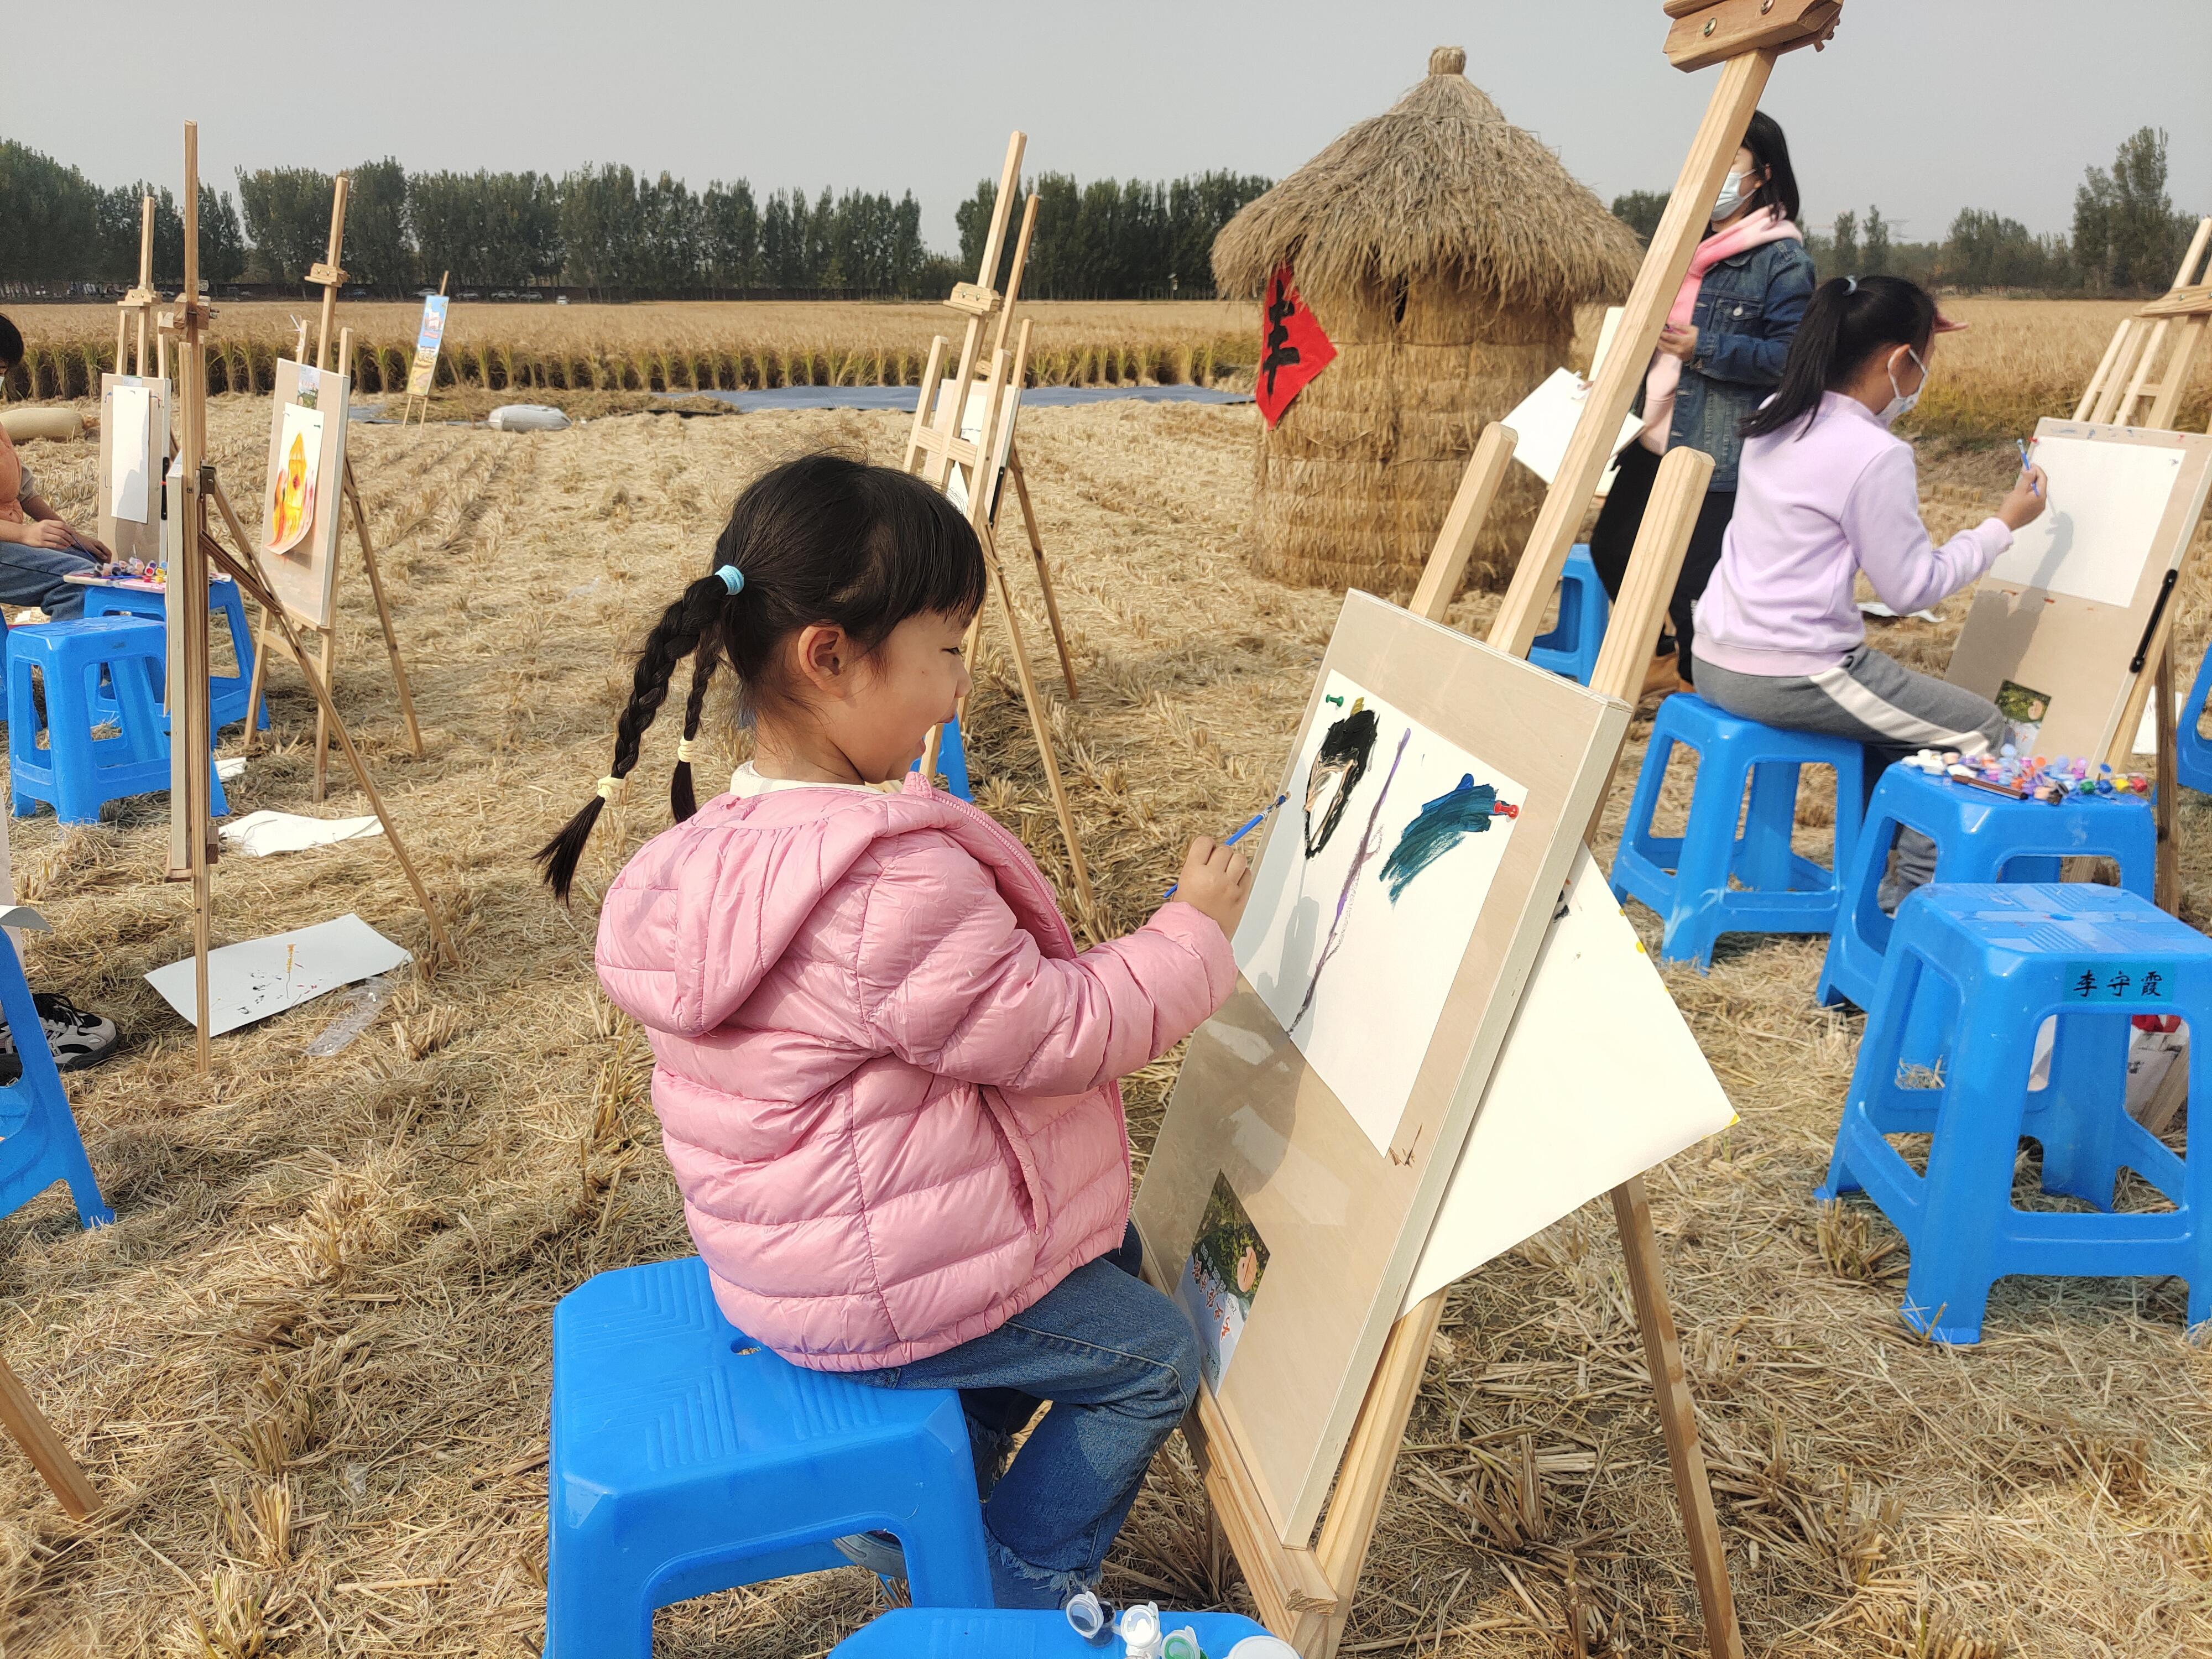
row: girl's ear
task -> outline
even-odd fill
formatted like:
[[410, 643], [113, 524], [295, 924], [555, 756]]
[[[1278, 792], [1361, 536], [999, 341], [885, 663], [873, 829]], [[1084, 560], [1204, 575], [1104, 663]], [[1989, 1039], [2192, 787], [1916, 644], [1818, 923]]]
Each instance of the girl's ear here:
[[823, 695], [836, 696], [844, 689], [855, 659], [849, 638], [842, 629], [834, 624], [814, 623], [801, 630], [794, 643], [795, 665], [801, 678]]

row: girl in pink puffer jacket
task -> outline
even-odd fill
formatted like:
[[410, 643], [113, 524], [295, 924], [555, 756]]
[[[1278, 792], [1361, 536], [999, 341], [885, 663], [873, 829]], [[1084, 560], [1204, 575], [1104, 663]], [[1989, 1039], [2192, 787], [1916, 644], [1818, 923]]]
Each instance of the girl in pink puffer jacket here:
[[[655, 1056], [653, 1096], [693, 1235], [728, 1319], [793, 1362], [889, 1387], [961, 1389], [975, 1440], [994, 1589], [1002, 1606], [1053, 1606], [1096, 1577], [1154, 1453], [1185, 1413], [1198, 1383], [1194, 1335], [1173, 1303], [1138, 1279], [1126, 1130], [1116, 1079], [1167, 1052], [1223, 1004], [1236, 978], [1229, 943], [1249, 890], [1243, 858], [1206, 839], [1192, 845], [1174, 901], [1134, 933], [1079, 954], [1044, 876], [1016, 836], [908, 769], [969, 689], [962, 639], [985, 595], [986, 568], [975, 531], [938, 491], [905, 474], [823, 453], [779, 465], [743, 492], [703, 574], [647, 635], [600, 792], [538, 855], [564, 900], [592, 823], [630, 770], [679, 663], [694, 661], [672, 800], [678, 823], [638, 852], [605, 895], [595, 960], [608, 996], [647, 1027]], [[711, 678], [729, 666], [755, 748], [726, 795], [695, 811], [689, 758]], [[897, 1575], [896, 1540], [873, 1534], [838, 1541], [854, 1559]], [[994, 1486], [1006, 1445], [1048, 1400], [1054, 1405]]]

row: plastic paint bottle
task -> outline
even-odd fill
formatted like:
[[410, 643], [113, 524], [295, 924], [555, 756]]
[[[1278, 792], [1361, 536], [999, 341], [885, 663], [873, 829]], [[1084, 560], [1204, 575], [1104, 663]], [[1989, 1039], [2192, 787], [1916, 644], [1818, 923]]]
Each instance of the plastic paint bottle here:
[[1152, 1602], [1140, 1602], [1124, 1608], [1117, 1618], [1116, 1629], [1125, 1645], [1127, 1659], [1164, 1659], [1164, 1645], [1158, 1606]]

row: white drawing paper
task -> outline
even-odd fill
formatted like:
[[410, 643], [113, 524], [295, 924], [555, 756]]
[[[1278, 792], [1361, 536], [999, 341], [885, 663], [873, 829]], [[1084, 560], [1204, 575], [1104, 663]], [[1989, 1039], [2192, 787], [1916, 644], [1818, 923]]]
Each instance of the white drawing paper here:
[[1555, 917], [1404, 1300], [1407, 1310], [1598, 1196], [1733, 1122], [1736, 1114], [1595, 861], [1585, 849], [1577, 853], [1563, 912]]
[[[1010, 454], [1021, 388], [1010, 384], [1002, 390], [997, 440], [991, 449], [989, 489], [986, 505], [987, 516], [994, 515], [998, 494]], [[966, 442], [975, 443], [981, 437], [987, 388], [971, 386], [964, 403], [959, 435]], [[965, 514], [970, 499], [967, 478], [957, 463], [948, 470], [945, 495], [957, 508]], [[949, 383], [939, 392], [939, 408], [949, 387]]]
[[1339, 672], [1331, 671], [1255, 877], [1253, 896], [1233, 944], [1239, 969], [1380, 1153], [1387, 1153], [1526, 794], [1517, 781], [1420, 726]]
[[[1503, 423], [1516, 433], [1515, 459], [1526, 465], [1547, 485], [1553, 483], [1583, 410], [1590, 386], [1568, 368], [1557, 369], [1505, 416]], [[1633, 415], [1624, 416], [1609, 453], [1615, 455], [1640, 431], [1641, 421]], [[1615, 469], [1609, 464], [1596, 493], [1607, 494]]]
[[2011, 545], [1989, 568], [1991, 580], [2122, 607], [2131, 605], [2156, 541], [2156, 533], [2179, 477], [2182, 452], [2172, 447], [2053, 436], [2037, 441], [2030, 454], [2048, 478], [2049, 506], [2042, 515], [2016, 533]]
[[[213, 951], [208, 957], [210, 1034], [216, 1036], [298, 1006], [346, 985], [412, 962], [411, 953], [374, 931], [356, 915], [349, 914], [331, 921]], [[196, 1020], [196, 965], [189, 957], [146, 974], [147, 981], [188, 1024]]]
[[1614, 306], [1607, 307], [1594, 349], [1591, 364], [1587, 378], [1593, 382], [1597, 377], [1616, 335], [1625, 311], [1625, 307]]
[[220, 826], [220, 839], [234, 851], [258, 857], [301, 850], [382, 833], [380, 820], [373, 815], [340, 819], [325, 819], [263, 809]]
[[149, 481], [148, 464], [150, 434], [151, 404], [149, 388], [143, 385], [116, 384], [110, 393], [109, 499], [113, 517], [141, 524], [149, 523]]

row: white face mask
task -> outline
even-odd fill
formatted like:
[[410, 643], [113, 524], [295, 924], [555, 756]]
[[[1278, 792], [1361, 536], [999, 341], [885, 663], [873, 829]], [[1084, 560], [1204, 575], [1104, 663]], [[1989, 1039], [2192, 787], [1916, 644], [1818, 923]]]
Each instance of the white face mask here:
[[1725, 218], [1736, 212], [1756, 190], [1750, 183], [1751, 174], [1744, 172], [1731, 172], [1726, 177], [1715, 203], [1711, 217], [1715, 221]]
[[1907, 347], [1906, 354], [1921, 371], [1921, 382], [1911, 394], [1905, 393], [1899, 386], [1893, 366], [1887, 370], [1894, 395], [1876, 417], [1887, 426], [1914, 408], [1924, 389], [1927, 374], [1926, 368], [1911, 348]]

